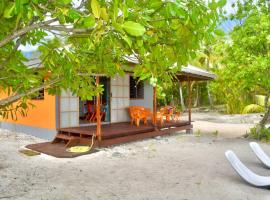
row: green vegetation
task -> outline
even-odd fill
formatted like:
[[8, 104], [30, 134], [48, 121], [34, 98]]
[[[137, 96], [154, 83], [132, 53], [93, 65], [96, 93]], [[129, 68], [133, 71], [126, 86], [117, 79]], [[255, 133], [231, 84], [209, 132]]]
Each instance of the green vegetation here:
[[[269, 34], [270, 30], [270, 5], [269, 1], [258, 0], [260, 1], [245, 0], [234, 2], [231, 6], [235, 8], [236, 12], [228, 16], [226, 20], [233, 20], [236, 24], [229, 33], [221, 33], [215, 34], [213, 40], [209, 41], [202, 40], [200, 51], [196, 51], [196, 57], [189, 62], [194, 65], [213, 72], [218, 76], [217, 80], [210, 83], [192, 83], [193, 101], [193, 106], [205, 106], [212, 107], [216, 105], [225, 105], [225, 112], [229, 114], [263, 112], [265, 113], [263, 118], [253, 131], [252, 135], [263, 135], [259, 137], [265, 138], [266, 132], [265, 125], [270, 115], [270, 84], [270, 38]], [[187, 102], [187, 86], [184, 84], [180, 85], [172, 85], [163, 88], [162, 92], [167, 95], [159, 102], [164, 103], [168, 103], [172, 101], [183, 104]]]
[[[202, 0], [177, 0], [173, 1], [153, 0], [127, 0], [123, 1], [115, 0], [110, 1], [102, 0], [82, 0], [80, 5], [74, 5], [72, 0], [47, 1], [43, 0], [1, 0], [0, 5], [0, 56], [0, 83], [1, 91], [7, 92], [9, 96], [0, 100], [0, 116], [16, 118], [19, 112], [25, 117], [30, 106], [28, 99], [36, 95], [40, 89], [46, 88], [50, 94], [59, 94], [62, 89], [69, 89], [83, 99], [91, 99], [103, 90], [102, 86], [96, 87], [94, 74], [101, 74], [110, 77], [132, 70], [140, 80], [148, 80], [152, 86], [157, 88], [159, 105], [169, 104], [173, 101], [180, 105], [179, 110], [185, 110], [187, 103], [187, 84], [173, 82], [175, 75], [181, 68], [189, 63], [217, 74], [217, 80], [211, 83], [192, 83], [193, 101], [193, 107], [206, 106], [212, 108], [218, 105], [225, 105], [227, 114], [239, 113], [266, 112], [253, 135], [264, 135], [265, 125], [270, 114], [270, 44], [270, 5], [269, 1], [260, 0], [256, 1], [249, 0], [237, 1], [232, 5], [237, 12], [225, 17], [222, 7], [226, 4], [225, 0], [206, 1]], [[22, 45], [38, 45], [42, 64], [38, 67], [29, 68], [26, 63], [28, 61], [19, 48]], [[227, 34], [216, 28], [222, 20], [233, 20], [237, 25]], [[139, 63], [131, 67], [131, 63], [124, 59], [128, 55], [134, 55]]]
[[249, 104], [251, 105], [247, 105], [243, 110], [242, 114], [255, 113], [265, 112], [264, 111], [264, 107], [261, 106], [256, 104]]
[[237, 20], [241, 23], [234, 27], [233, 31], [230, 34], [230, 41], [226, 42], [225, 49], [226, 54], [223, 54], [222, 65], [226, 67], [219, 68], [219, 80], [217, 81], [218, 87], [221, 91], [222, 96], [226, 96], [229, 113], [234, 113], [234, 111], [241, 111], [243, 108], [255, 94], [261, 94], [265, 95], [264, 107], [265, 109], [265, 114], [263, 118], [256, 128], [257, 134], [265, 135], [265, 125], [270, 114], [270, 107], [268, 104], [270, 92], [270, 62], [269, 58], [270, 52], [270, 40], [269, 35], [270, 29], [269, 2], [265, 1], [260, 1], [256, 2], [248, 0], [243, 4], [239, 1], [237, 4], [238, 8], [238, 12], [231, 18]]
[[266, 128], [264, 128], [260, 129], [260, 132], [258, 132], [258, 128], [256, 127], [254, 127], [250, 129], [249, 137], [253, 139], [255, 139], [259, 140], [263, 142], [269, 142], [270, 140], [270, 129]]
[[[24, 114], [29, 105], [27, 100], [41, 89], [46, 87], [50, 94], [57, 94], [63, 89], [69, 89], [83, 99], [89, 99], [103, 91], [102, 86], [96, 87], [93, 74], [102, 74], [109, 77], [119, 74], [123, 74], [125, 70], [134, 70], [136, 76], [143, 80], [149, 80], [153, 86], [159, 85], [163, 87], [162, 83], [169, 84], [177, 71], [181, 69], [181, 65], [186, 65], [190, 59], [196, 57], [196, 52], [200, 47], [202, 40], [210, 41], [218, 24], [220, 9], [227, 1], [182, 0], [171, 1], [153, 0], [127, 0], [123, 1], [115, 0], [110, 1], [102, 0], [82, 0], [81, 5], [74, 5], [72, 0], [49, 1], [41, 0], [1, 0], [0, 5], [0, 53], [1, 57], [0, 64], [0, 89], [8, 93], [9, 97], [0, 100], [0, 115], [11, 116], [16, 116], [18, 111]], [[19, 49], [19, 45], [39, 45], [40, 56], [42, 62], [39, 68], [30, 68], [25, 64], [27, 60]], [[135, 55], [139, 62], [134, 69], [130, 68], [130, 63], [123, 58], [128, 55]], [[14, 109], [13, 102], [18, 102], [19, 109]]]

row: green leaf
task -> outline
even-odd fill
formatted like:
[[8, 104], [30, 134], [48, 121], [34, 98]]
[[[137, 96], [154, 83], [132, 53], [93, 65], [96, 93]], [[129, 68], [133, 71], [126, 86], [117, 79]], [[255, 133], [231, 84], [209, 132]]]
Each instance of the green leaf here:
[[136, 37], [141, 36], [145, 33], [146, 30], [145, 27], [138, 23], [132, 21], [129, 21], [125, 22], [122, 26], [125, 31], [129, 34]]
[[16, 0], [15, 3], [15, 12], [18, 13], [20, 12], [21, 8], [21, 0]]
[[86, 28], [90, 28], [94, 27], [95, 23], [95, 19], [91, 16], [84, 18], [83, 23], [84, 27]]
[[27, 104], [24, 102], [23, 102], [19, 105], [24, 109], [28, 108], [27, 107]]
[[113, 21], [117, 21], [116, 20], [118, 16], [118, 10], [119, 4], [119, 0], [113, 0]]
[[81, 16], [79, 12], [75, 10], [71, 9], [70, 9], [67, 14], [69, 18], [73, 19], [74, 20], [80, 18]]
[[101, 8], [101, 18], [106, 21], [108, 21], [109, 17], [107, 13], [106, 8]]
[[123, 36], [122, 34], [122, 37], [123, 39], [128, 45], [130, 48], [132, 46], [132, 42], [131, 38], [130, 38], [126, 35]]
[[114, 28], [114, 29], [123, 34], [125, 34], [125, 31], [124, 31], [122, 26], [120, 24], [113, 22], [112, 24]]
[[33, 17], [33, 12], [30, 8], [27, 13], [27, 17], [30, 21]]
[[4, 11], [5, 7], [5, 2], [4, 1], [0, 1], [0, 17]]
[[214, 31], [217, 36], [224, 36], [225, 34], [223, 30], [217, 29]]
[[59, 4], [66, 5], [71, 3], [73, 1], [71, 0], [58, 0]]
[[218, 3], [219, 8], [220, 7], [224, 7], [226, 5], [227, 1], [225, 0], [219, 0]]
[[28, 77], [28, 81], [31, 83], [38, 83], [38, 80], [36, 78], [32, 77]]
[[214, 1], [209, 3], [209, 7], [211, 10], [215, 10], [218, 6], [218, 4]]
[[13, 17], [13, 13], [15, 8], [15, 3], [9, 3], [9, 4], [4, 11], [4, 18], [12, 18]]
[[92, 12], [95, 17], [96, 18], [100, 18], [101, 13], [101, 9], [99, 4], [97, 0], [92, 0], [91, 2], [91, 6]]

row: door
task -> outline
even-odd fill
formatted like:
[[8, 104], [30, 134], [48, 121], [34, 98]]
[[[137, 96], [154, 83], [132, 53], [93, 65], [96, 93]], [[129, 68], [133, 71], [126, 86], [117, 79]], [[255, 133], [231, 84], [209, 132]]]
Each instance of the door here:
[[112, 123], [121, 122], [125, 122], [129, 121], [128, 106], [129, 108], [129, 74], [125, 74], [124, 76], [120, 76], [118, 75], [112, 78], [111, 79], [111, 121]]
[[59, 101], [60, 103], [59, 109], [60, 113], [60, 128], [70, 127], [74, 127], [79, 126], [79, 98], [71, 93], [70, 91], [64, 91], [64, 89], [61, 93]]

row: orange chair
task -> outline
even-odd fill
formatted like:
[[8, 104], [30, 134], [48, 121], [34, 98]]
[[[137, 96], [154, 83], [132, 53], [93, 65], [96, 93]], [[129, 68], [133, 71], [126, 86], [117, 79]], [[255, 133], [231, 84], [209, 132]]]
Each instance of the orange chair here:
[[180, 121], [181, 117], [181, 112], [175, 112], [174, 115], [174, 121]]
[[147, 121], [150, 117], [152, 120], [153, 116], [152, 118], [153, 115], [150, 109], [140, 106], [130, 106], [129, 108], [129, 112], [131, 120], [131, 124], [132, 126], [135, 121], [136, 126], [139, 126], [141, 118], [144, 122], [144, 124], [147, 124]]
[[95, 115], [95, 105], [94, 107], [93, 102], [89, 101], [87, 101], [87, 108], [88, 112], [86, 116], [86, 120], [91, 121], [92, 121], [92, 120]]
[[160, 110], [160, 113], [164, 116], [166, 117], [166, 121], [169, 122], [173, 116], [174, 112], [174, 111], [173, 107], [169, 106], [164, 106], [166, 107], [162, 107]]
[[164, 122], [163, 115], [161, 112], [157, 112], [157, 119], [160, 123], [160, 125], [163, 125]]

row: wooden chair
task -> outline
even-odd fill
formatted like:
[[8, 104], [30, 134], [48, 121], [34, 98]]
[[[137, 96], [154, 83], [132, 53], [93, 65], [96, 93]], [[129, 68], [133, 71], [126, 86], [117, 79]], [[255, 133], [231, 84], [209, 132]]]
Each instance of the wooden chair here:
[[[104, 121], [105, 119], [106, 112], [106, 108], [103, 106], [102, 105], [100, 112], [100, 117], [101, 121]], [[92, 122], [98, 121], [97, 120], [97, 115], [96, 110], [95, 110], [90, 120]]]
[[157, 112], [157, 121], [159, 121], [161, 126], [164, 124], [163, 114], [161, 112]]
[[164, 116], [166, 117], [166, 121], [168, 122], [172, 119], [174, 112], [174, 110], [172, 106], [164, 106], [166, 107], [162, 107], [160, 110], [160, 113]]
[[181, 112], [175, 112], [174, 115], [173, 119], [174, 117], [174, 121], [180, 121], [181, 117]]
[[153, 115], [150, 109], [140, 106], [130, 106], [129, 108], [129, 112], [131, 120], [131, 124], [132, 126], [134, 122], [137, 125], [135, 126], [139, 126], [140, 122], [140, 120], [143, 120], [145, 125], [146, 123], [147, 125], [147, 121], [150, 117], [152, 120], [153, 116]]
[[92, 121], [95, 115], [95, 106], [89, 101], [87, 101], [87, 110], [88, 112], [85, 119], [89, 121]]

